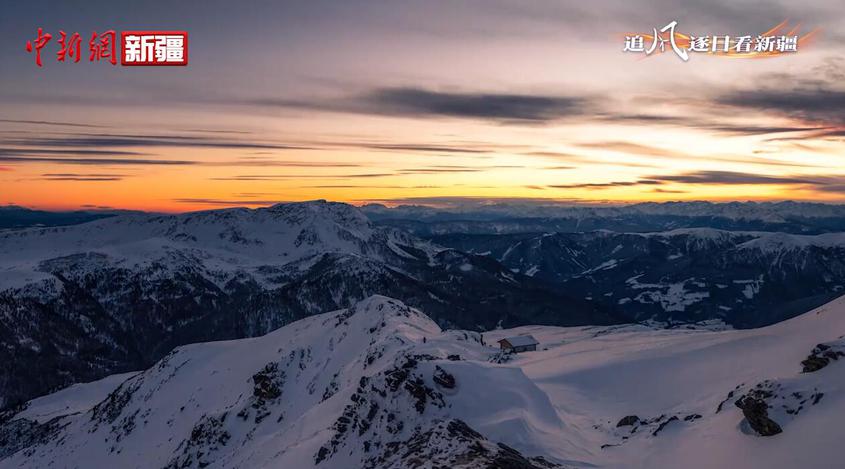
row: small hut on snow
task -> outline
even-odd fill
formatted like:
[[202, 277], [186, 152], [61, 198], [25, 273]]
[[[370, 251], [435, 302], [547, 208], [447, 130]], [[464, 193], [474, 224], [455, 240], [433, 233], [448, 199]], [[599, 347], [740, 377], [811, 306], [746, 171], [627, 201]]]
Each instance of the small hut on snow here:
[[517, 336], [505, 338], [498, 341], [499, 344], [502, 351], [520, 353], [518, 352], [532, 351], [536, 351], [536, 348], [539, 343], [532, 335], [524, 335], [522, 336]]

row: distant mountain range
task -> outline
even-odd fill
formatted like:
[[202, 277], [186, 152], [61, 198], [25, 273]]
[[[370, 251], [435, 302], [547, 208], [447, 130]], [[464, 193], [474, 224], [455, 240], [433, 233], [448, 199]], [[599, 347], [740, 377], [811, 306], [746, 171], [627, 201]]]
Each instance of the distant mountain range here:
[[374, 221], [425, 236], [455, 233], [488, 234], [554, 232], [583, 232], [603, 229], [620, 232], [646, 232], [703, 227], [730, 230], [783, 232], [801, 234], [815, 234], [845, 231], [845, 205], [798, 202], [739, 202], [717, 203], [691, 202], [642, 203], [617, 206], [564, 205], [539, 202], [515, 202], [484, 204], [476, 203], [448, 208], [435, 208], [423, 206], [401, 206], [390, 208], [377, 204], [367, 205], [361, 208]]
[[[738, 202], [716, 203], [703, 201], [658, 203], [652, 202], [623, 205], [569, 205], [557, 203], [508, 201], [500, 203], [469, 203], [448, 208], [439, 208], [417, 205], [402, 205], [390, 208], [379, 204], [365, 205], [359, 208], [370, 219], [380, 224], [391, 225], [422, 235], [456, 233], [519, 233], [556, 231], [563, 232], [581, 232], [602, 229], [625, 232], [665, 231], [682, 228], [706, 227], [728, 230], [787, 232], [798, 234], [814, 234], [845, 231], [845, 205], [787, 201], [783, 202]], [[0, 229], [40, 226], [66, 226], [122, 214], [137, 214], [141, 212], [107, 209], [72, 211], [42, 211], [12, 205], [0, 207]]]
[[407, 230], [433, 242], [467, 252], [490, 256], [513, 270], [554, 285], [555, 290], [620, 309], [632, 321], [656, 320], [668, 324], [718, 320], [736, 327], [758, 327], [786, 319], [833, 299], [845, 290], [845, 206], [802, 202], [689, 202], [643, 203], [620, 206], [570, 206], [533, 201], [522, 203], [493, 203], [467, 202], [447, 208], [369, 205], [361, 209], [380, 225]]
[[733, 232], [704, 228], [652, 233], [621, 233], [609, 232], [486, 235], [482, 234], [454, 234], [430, 237], [435, 243], [489, 256], [515, 271], [556, 285], [559, 291], [620, 308], [632, 321], [655, 320], [671, 323], [684, 323], [718, 319], [737, 327], [757, 327], [774, 323], [799, 314], [827, 302], [845, 292], [845, 233], [810, 235], [758, 232]]
[[120, 211], [66, 211], [68, 212], [35, 210], [12, 205], [0, 206], [0, 229], [23, 228], [37, 226], [64, 226], [77, 224], [108, 217], [115, 216]]

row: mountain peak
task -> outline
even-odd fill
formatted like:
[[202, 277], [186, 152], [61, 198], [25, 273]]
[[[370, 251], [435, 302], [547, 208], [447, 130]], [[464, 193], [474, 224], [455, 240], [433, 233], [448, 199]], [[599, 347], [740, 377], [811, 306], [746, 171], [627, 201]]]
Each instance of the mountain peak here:
[[349, 204], [338, 202], [330, 202], [322, 199], [310, 201], [283, 203], [276, 204], [265, 209], [257, 209], [256, 212], [268, 212], [294, 220], [303, 220], [309, 218], [321, 217], [338, 224], [351, 228], [371, 228], [370, 220], [356, 207]]
[[294, 202], [280, 202], [273, 205], [267, 208], [271, 210], [273, 209], [289, 207], [290, 206], [317, 206], [326, 205], [331, 203], [325, 199], [315, 199], [313, 200], [302, 201]]
[[436, 335], [442, 332], [438, 325], [425, 314], [418, 310], [410, 307], [398, 300], [382, 295], [371, 295], [348, 308], [344, 318], [348, 318], [357, 315], [367, 315], [366, 321], [376, 324], [368, 330], [373, 331], [388, 328], [391, 334], [401, 335], [413, 341], [420, 340], [426, 335]]

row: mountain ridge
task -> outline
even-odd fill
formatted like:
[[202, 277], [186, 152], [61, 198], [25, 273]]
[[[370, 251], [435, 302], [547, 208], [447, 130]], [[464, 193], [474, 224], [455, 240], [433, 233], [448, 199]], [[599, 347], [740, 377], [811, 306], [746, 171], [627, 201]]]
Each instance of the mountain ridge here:
[[[747, 467], [763, 469], [801, 463], [806, 467], [823, 467], [838, 455], [839, 417], [845, 409], [845, 380], [838, 357], [808, 372], [805, 363], [826, 351], [845, 351], [845, 299], [840, 299], [801, 316], [763, 329], [739, 331], [667, 330], [638, 325], [570, 327], [529, 326], [486, 333], [441, 329], [423, 313], [389, 297], [371, 296], [349, 308], [308, 317], [261, 337], [181, 346], [147, 370], [65, 390], [33, 401], [0, 417], [0, 467], [41, 467], [58, 463], [86, 467], [140, 466], [145, 467], [231, 467], [398, 468], [425, 465], [474, 469], [494, 467], [532, 469], [559, 467], [644, 468], [649, 467], [712, 468], [741, 460]], [[491, 345], [500, 337], [530, 333], [542, 343], [537, 352], [504, 356]], [[775, 422], [781, 434], [765, 437], [755, 421]], [[754, 399], [770, 410], [761, 416], [741, 408]]]

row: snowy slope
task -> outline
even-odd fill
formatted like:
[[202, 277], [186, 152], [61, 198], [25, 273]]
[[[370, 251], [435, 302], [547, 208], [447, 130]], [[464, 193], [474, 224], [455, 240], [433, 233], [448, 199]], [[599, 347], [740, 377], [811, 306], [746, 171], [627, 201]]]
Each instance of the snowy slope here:
[[[841, 419], [845, 412], [845, 363], [834, 363], [814, 373], [802, 373], [801, 363], [818, 343], [837, 341], [842, 345], [845, 332], [845, 297], [788, 321], [756, 330], [710, 332], [675, 330], [646, 330], [641, 326], [622, 326], [618, 328], [563, 328], [529, 327], [497, 332], [495, 336], [531, 333], [549, 350], [523, 355], [510, 364], [519, 366], [532, 381], [551, 397], [559, 413], [591, 439], [594, 447], [608, 444], [593, 461], [604, 467], [674, 467], [697, 468], [735, 467], [784, 468], [793, 467], [832, 468], [841, 463], [841, 443], [845, 434]], [[783, 427], [783, 433], [769, 437], [758, 437], [743, 421], [742, 413], [734, 404], [738, 397], [768, 380], [767, 388], [774, 388], [769, 415]], [[652, 423], [633, 427], [615, 427], [622, 417], [636, 415], [641, 420], [664, 418]], [[652, 437], [652, 433], [674, 415], [678, 417]], [[797, 416], [786, 412], [800, 409]]]
[[[15, 416], [0, 417], [0, 467], [306, 467], [331, 468], [366, 467], [571, 467], [714, 468], [718, 467], [785, 468], [790, 467], [829, 468], [840, 464], [845, 408], [845, 360], [829, 359], [826, 367], [802, 374], [802, 363], [819, 343], [828, 344], [822, 353], [845, 352], [845, 298], [793, 319], [762, 329], [738, 331], [664, 330], [635, 325], [567, 328], [532, 326], [483, 334], [460, 331], [442, 331], [423, 314], [392, 299], [375, 296], [347, 309], [303, 319], [260, 338], [183, 346], [143, 373], [75, 387], [35, 401]], [[760, 437], [734, 402], [754, 395], [770, 406], [768, 414], [783, 433]], [[540, 340], [539, 351], [502, 358], [492, 346], [497, 338], [528, 333]], [[67, 416], [59, 417], [62, 401], [67, 402]], [[627, 416], [632, 425], [616, 427]]]
[[36, 280], [51, 278], [41, 262], [77, 253], [86, 253], [92, 270], [105, 263], [138, 269], [160, 262], [174, 262], [169, 253], [182, 252], [199, 258], [208, 269], [222, 276], [243, 269], [251, 270], [264, 265], [283, 265], [319, 254], [338, 253], [368, 256], [380, 259], [394, 255], [406, 255], [395, 243], [415, 244], [412, 238], [398, 231], [375, 228], [360, 211], [346, 204], [321, 201], [281, 204], [264, 209], [228, 209], [172, 215], [136, 214], [110, 218], [68, 227], [37, 228], [0, 233], [0, 291], [25, 285]]

